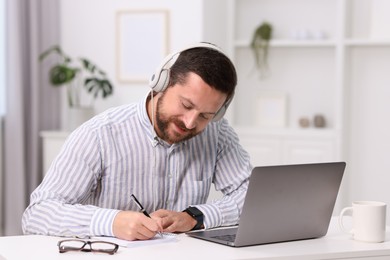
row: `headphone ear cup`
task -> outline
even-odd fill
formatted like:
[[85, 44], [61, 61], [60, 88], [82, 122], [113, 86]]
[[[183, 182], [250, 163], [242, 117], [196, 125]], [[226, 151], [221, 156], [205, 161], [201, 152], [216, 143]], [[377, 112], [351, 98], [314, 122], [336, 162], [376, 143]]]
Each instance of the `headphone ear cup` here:
[[230, 99], [226, 101], [224, 105], [220, 108], [214, 116], [212, 120], [214, 122], [219, 120], [222, 119], [226, 112], [233, 99], [234, 95], [234, 92], [233, 94], [230, 98]]
[[[160, 72], [157, 79], [153, 79], [156, 81], [154, 82], [152, 81], [151, 85], [150, 85], [153, 91], [158, 92], [162, 92], [167, 88], [169, 81], [169, 79], [170, 69], [164, 69], [160, 71]], [[156, 75], [153, 76], [156, 77]]]
[[158, 81], [158, 75], [155, 74], [157, 73], [153, 74], [149, 81], [149, 86], [151, 89], [155, 89], [154, 88], [156, 85]]
[[223, 118], [224, 114], [226, 113], [227, 107], [226, 105], [223, 105], [214, 116], [212, 120], [214, 122], [218, 121]]
[[169, 81], [170, 69], [176, 61], [179, 55], [180, 55], [180, 51], [167, 56], [152, 76], [149, 82], [149, 86], [152, 90], [156, 92], [160, 92], [164, 91], [167, 87], [169, 83]]

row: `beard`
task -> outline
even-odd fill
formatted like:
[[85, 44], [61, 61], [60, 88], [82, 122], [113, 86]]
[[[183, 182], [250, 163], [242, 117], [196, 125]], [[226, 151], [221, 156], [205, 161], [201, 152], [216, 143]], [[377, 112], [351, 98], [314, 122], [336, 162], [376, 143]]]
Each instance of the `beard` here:
[[[167, 116], [163, 111], [163, 106], [164, 92], [157, 102], [156, 115], [156, 125], [158, 129], [162, 139], [169, 143], [176, 143], [184, 141], [189, 139], [195, 136], [201, 132], [196, 132], [196, 128], [192, 129], [187, 129], [183, 121], [182, 121], [176, 116]], [[186, 132], [184, 133], [180, 133], [173, 130], [169, 131], [169, 125], [175, 125]]]

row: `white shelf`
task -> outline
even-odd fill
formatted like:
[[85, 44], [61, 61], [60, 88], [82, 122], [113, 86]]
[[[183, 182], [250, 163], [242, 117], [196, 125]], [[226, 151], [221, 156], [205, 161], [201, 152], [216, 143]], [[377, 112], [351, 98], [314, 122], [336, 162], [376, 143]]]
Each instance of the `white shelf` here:
[[49, 168], [51, 164], [56, 157], [60, 151], [67, 137], [69, 136], [70, 132], [64, 131], [41, 131], [40, 135], [42, 139], [43, 155], [42, 154], [43, 166], [43, 174], [45, 175]]
[[[279, 39], [281, 40], [271, 40], [269, 44], [270, 44], [270, 47], [336, 47], [336, 41], [332, 40], [288, 40], [283, 40]], [[250, 44], [249, 41], [245, 40], [237, 40], [234, 45], [238, 48], [248, 48]]]
[[379, 46], [390, 47], [390, 39], [386, 40], [387, 39], [382, 40], [370, 39], [346, 39], [344, 42], [345, 45], [348, 46], [367, 47], [375, 47]]
[[338, 160], [335, 150], [335, 142], [337, 133], [331, 130], [327, 129], [269, 129], [250, 127], [234, 127], [240, 139], [241, 144], [250, 154], [252, 164], [257, 166], [264, 165], [278, 165], [285, 164], [308, 163], [332, 161]]
[[55, 138], [62, 139], [67, 137], [70, 133], [69, 131], [41, 131], [40, 134], [41, 137], [44, 138]]
[[272, 128], [245, 126], [234, 126], [234, 128], [241, 133], [250, 134], [270, 135], [277, 136], [285, 137], [290, 136], [299, 137], [304, 136], [319, 137], [330, 138], [334, 138], [338, 133], [338, 131], [333, 129], [327, 128], [316, 128], [312, 127], [306, 128]]

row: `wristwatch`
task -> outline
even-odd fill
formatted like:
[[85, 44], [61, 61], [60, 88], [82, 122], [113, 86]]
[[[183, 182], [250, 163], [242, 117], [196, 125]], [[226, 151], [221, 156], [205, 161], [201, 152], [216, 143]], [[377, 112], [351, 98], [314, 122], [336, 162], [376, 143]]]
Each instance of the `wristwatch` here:
[[197, 221], [197, 224], [193, 227], [192, 231], [193, 230], [203, 229], [204, 227], [203, 221], [204, 217], [203, 213], [197, 208], [195, 207], [189, 207], [182, 212], [185, 212], [189, 214], [189, 215]]

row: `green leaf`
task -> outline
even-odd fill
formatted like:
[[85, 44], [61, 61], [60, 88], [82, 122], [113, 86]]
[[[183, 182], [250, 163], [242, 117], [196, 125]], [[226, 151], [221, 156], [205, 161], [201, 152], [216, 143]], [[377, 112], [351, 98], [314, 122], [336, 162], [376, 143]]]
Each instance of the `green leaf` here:
[[92, 74], [96, 72], [95, 71], [97, 68], [97, 66], [87, 59], [85, 58], [80, 58], [80, 60], [82, 63], [84, 68]]
[[54, 66], [49, 72], [50, 80], [50, 81], [52, 85], [58, 86], [69, 82], [73, 80], [75, 77], [78, 71], [78, 69], [68, 67], [62, 64]]
[[107, 79], [91, 78], [87, 78], [84, 83], [85, 88], [86, 87], [88, 92], [94, 95], [95, 99], [101, 91], [102, 94], [102, 97], [105, 98], [113, 93], [113, 89], [112, 85]]

